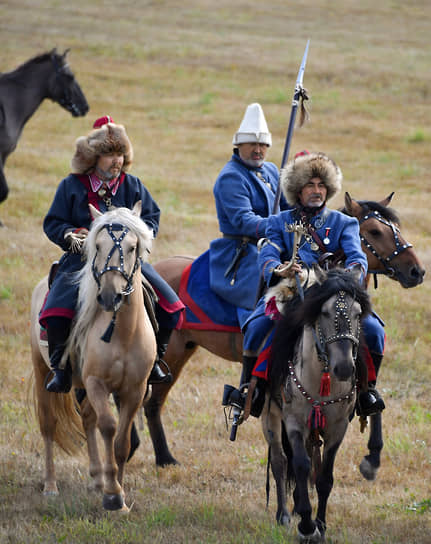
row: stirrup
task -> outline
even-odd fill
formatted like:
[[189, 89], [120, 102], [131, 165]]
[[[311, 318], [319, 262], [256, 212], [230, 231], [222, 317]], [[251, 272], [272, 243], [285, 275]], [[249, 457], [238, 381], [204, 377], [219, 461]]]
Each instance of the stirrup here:
[[[163, 359], [159, 359], [155, 361], [155, 362], [151, 371], [150, 375], [148, 379], [148, 383], [150, 384], [173, 383], [173, 377], [167, 364]], [[168, 372], [164, 373], [161, 367], [163, 365]]]
[[385, 409], [385, 404], [383, 400], [375, 389], [370, 389], [367, 391], [363, 391], [359, 393], [357, 403], [357, 411], [359, 416], [365, 417], [374, 415], [381, 412]]

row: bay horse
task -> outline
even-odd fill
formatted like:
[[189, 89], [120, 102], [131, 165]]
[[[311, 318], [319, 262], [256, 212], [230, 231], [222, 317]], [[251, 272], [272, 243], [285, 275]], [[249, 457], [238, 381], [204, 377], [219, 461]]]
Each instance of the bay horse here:
[[[123, 479], [125, 464], [130, 452], [130, 433], [133, 420], [145, 397], [148, 379], [156, 356], [156, 343], [153, 325], [144, 303], [140, 262], [147, 259], [153, 239], [152, 232], [140, 218], [141, 201], [131, 210], [124, 208], [114, 209], [102, 215], [90, 205], [94, 220], [84, 246], [86, 263], [77, 276], [79, 287], [78, 310], [65, 354], [72, 362], [74, 388], [86, 389], [86, 398], [79, 408], [85, 433], [90, 464], [90, 474], [98, 490], [103, 490], [103, 507], [109, 510], [128, 510], [124, 500]], [[45, 445], [46, 472], [44, 494], [58, 494], [52, 453], [54, 440], [68, 453], [74, 450], [72, 446], [83, 442], [83, 434], [79, 435], [79, 416], [71, 394], [59, 394], [47, 392], [44, 385], [50, 369], [47, 346], [41, 346], [38, 317], [47, 289], [46, 277], [35, 288], [32, 299], [31, 320], [31, 345], [35, 384], [35, 393], [38, 421]], [[111, 393], [115, 393], [121, 401], [121, 408], [118, 423], [111, 410], [109, 399]], [[102, 435], [105, 453], [104, 465], [100, 459], [96, 437], [97, 427]]]
[[[276, 483], [277, 495], [277, 523], [287, 526], [291, 522], [287, 508], [287, 483], [293, 484], [294, 512], [299, 515], [298, 534], [301, 542], [323, 542], [326, 528], [326, 507], [333, 485], [333, 472], [336, 455], [345, 435], [356, 400], [356, 365], [360, 341], [361, 319], [372, 310], [367, 291], [358, 282], [361, 272], [360, 268], [356, 271], [335, 268], [326, 272], [316, 267], [316, 282], [299, 297], [287, 303], [281, 320], [277, 323], [273, 340], [269, 386], [261, 418], [263, 432], [269, 447], [268, 460]], [[310, 479], [316, 488], [318, 498], [317, 517], [313, 520], [308, 488]], [[329, 384], [329, 390], [322, 391], [322, 383]], [[323, 444], [322, 456], [320, 449]]]
[[[367, 257], [369, 268], [373, 275], [382, 273], [406, 288], [412, 288], [422, 283], [425, 271], [411, 245], [405, 240], [400, 231], [400, 221], [395, 211], [388, 207], [392, 199], [393, 193], [381, 201], [356, 201], [346, 192], [344, 213], [358, 218], [363, 249]], [[169, 449], [161, 417], [163, 405], [172, 386], [178, 378], [185, 364], [198, 348], [202, 347], [214, 354], [229, 361], [242, 361], [242, 334], [238, 332], [231, 332], [189, 329], [184, 328], [173, 332], [165, 358], [169, 365], [173, 378], [172, 384], [153, 384], [152, 396], [144, 408], [147, 422], [155, 453], [155, 460], [158, 467], [178, 463]], [[370, 417], [369, 455], [365, 456], [360, 465], [360, 471], [367, 480], [375, 479], [380, 463], [380, 454], [383, 446], [381, 413]], [[184, 270], [194, 261], [194, 257], [184, 256], [174, 256], [158, 262], [154, 266], [161, 276], [179, 293], [181, 278]]]
[[83, 116], [88, 112], [89, 108], [86, 98], [69, 66], [66, 57], [69, 50], [67, 50], [61, 55], [54, 49], [49, 52], [34, 57], [24, 63], [14, 70], [6, 73], [0, 73], [0, 203], [6, 200], [9, 191], [4, 172], [4, 168], [7, 158], [15, 149], [24, 126], [40, 105], [44, 99], [50, 99], [59, 104], [74, 117]]

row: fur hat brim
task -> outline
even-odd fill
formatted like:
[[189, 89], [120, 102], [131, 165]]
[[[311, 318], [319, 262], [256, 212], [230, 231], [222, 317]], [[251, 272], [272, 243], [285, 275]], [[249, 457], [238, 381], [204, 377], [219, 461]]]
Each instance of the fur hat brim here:
[[100, 155], [116, 152], [124, 154], [124, 162], [122, 170], [127, 171], [132, 163], [133, 159], [133, 148], [125, 130], [124, 126], [112, 123], [108, 123], [99, 128], [93, 130], [86, 136], [82, 136], [76, 140], [76, 150], [71, 162], [72, 172], [80, 174], [85, 174], [92, 170], [96, 164], [97, 160]]
[[325, 154], [313, 152], [309, 154], [300, 156], [289, 162], [280, 172], [280, 179], [281, 189], [288, 203], [293, 206], [297, 204], [299, 195], [302, 189], [312, 178], [317, 177], [325, 184], [327, 191], [327, 202], [341, 190], [343, 177], [340, 169], [334, 161]]

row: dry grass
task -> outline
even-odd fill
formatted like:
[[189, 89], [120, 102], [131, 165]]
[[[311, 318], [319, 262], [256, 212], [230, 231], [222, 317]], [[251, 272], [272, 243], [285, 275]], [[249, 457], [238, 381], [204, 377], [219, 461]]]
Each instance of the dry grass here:
[[[355, 198], [379, 199], [396, 190], [394, 204], [403, 219], [403, 229], [429, 271], [430, 263], [429, 183], [430, 159], [429, 103], [431, 91], [429, 35], [430, 4], [424, 0], [408, 4], [396, 0], [379, 2], [327, 1], [254, 3], [200, 0], [141, 2], [4, 0], [0, 5], [1, 50], [0, 69], [8, 72], [35, 54], [51, 49], [71, 47], [70, 62], [92, 108], [87, 118], [73, 119], [55, 104], [46, 101], [32, 117], [5, 169], [11, 191], [8, 201], [0, 206], [0, 215], [6, 226], [0, 232], [0, 542], [276, 543], [293, 541], [294, 531], [286, 532], [274, 526], [275, 492], [272, 485], [269, 510], [265, 510], [266, 448], [256, 419], [241, 428], [236, 443], [229, 443], [220, 402], [223, 383], [237, 383], [239, 367], [200, 351], [184, 371], [166, 404], [164, 419], [170, 445], [181, 466], [156, 470], [147, 430], [142, 430], [143, 444], [129, 468], [125, 483], [133, 509], [126, 519], [101, 512], [100, 497], [88, 491], [86, 455], [74, 459], [58, 454], [58, 472], [61, 497], [53, 501], [40, 497], [43, 469], [42, 442], [33, 418], [27, 419], [26, 394], [30, 371], [28, 320], [31, 291], [60, 252], [44, 236], [41, 225], [58, 183], [68, 171], [75, 138], [87, 132], [94, 118], [107, 113], [126, 125], [135, 149], [134, 173], [143, 180], [162, 207], [162, 222], [154, 259], [181, 253], [199, 255], [218, 234], [212, 188], [216, 175], [231, 153], [230, 142], [248, 102], [261, 101], [275, 142], [268, 158], [280, 163], [294, 83], [307, 38], [311, 43], [304, 83], [311, 93], [311, 122], [295, 133], [291, 153], [304, 148], [322, 150], [332, 155], [344, 171], [344, 188]], [[366, 450], [366, 439], [354, 421], [337, 460], [335, 485], [328, 508], [328, 543], [428, 543], [431, 538], [430, 440], [431, 414], [428, 402], [431, 395], [429, 281], [409, 292], [385, 278], [372, 294], [375, 307], [386, 321], [388, 346], [380, 381], [386, 402], [383, 464], [376, 483], [364, 482], [356, 468]]]

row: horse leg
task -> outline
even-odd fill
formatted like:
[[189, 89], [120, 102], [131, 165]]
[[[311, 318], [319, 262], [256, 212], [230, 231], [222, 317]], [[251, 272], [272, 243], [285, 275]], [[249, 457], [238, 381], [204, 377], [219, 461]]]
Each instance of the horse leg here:
[[298, 534], [301, 542], [319, 542], [321, 539], [320, 531], [312, 519], [312, 512], [308, 489], [308, 483], [311, 467], [311, 461], [306, 450], [302, 433], [298, 430], [292, 430], [287, 433], [292, 450], [292, 463], [295, 476], [296, 485], [295, 492], [295, 512], [302, 518], [298, 525]]
[[104, 486], [103, 466], [101, 460], [97, 440], [97, 421], [96, 414], [86, 396], [80, 401], [80, 411], [87, 442], [87, 448], [89, 459], [89, 473], [94, 483], [95, 491], [102, 491]]
[[151, 397], [144, 408], [150, 435], [152, 441], [155, 454], [156, 465], [161, 467], [165, 466], [178, 464], [177, 460], [171, 454], [168, 446], [161, 418], [161, 413], [163, 405], [170, 390], [177, 380], [185, 364], [197, 349], [196, 343], [185, 341], [182, 331], [173, 331], [165, 359], [171, 371], [173, 378], [172, 384], [153, 384]]
[[54, 460], [54, 438], [56, 429], [57, 419], [55, 413], [52, 409], [51, 394], [46, 391], [44, 385], [45, 379], [48, 373], [48, 368], [43, 359], [37, 347], [32, 342], [32, 356], [35, 381], [35, 392], [37, 400], [37, 413], [40, 431], [43, 437], [45, 453], [45, 473], [43, 495], [58, 495], [58, 489], [56, 479]]
[[[0, 203], [6, 200], [7, 196], [8, 196], [9, 190], [8, 186], [4, 172], [4, 162], [2, 158], [0, 161]], [[0, 223], [0, 227], [2, 225], [1, 221]]]
[[376, 479], [378, 470], [380, 466], [380, 455], [383, 448], [382, 425], [382, 415], [380, 412], [370, 416], [370, 432], [368, 444], [369, 454], [365, 456], [359, 466], [360, 471], [364, 478], [371, 481]]
[[104, 508], [108, 510], [128, 510], [124, 502], [121, 486], [117, 478], [118, 472], [118, 467], [115, 459], [114, 448], [114, 438], [117, 426], [116, 422], [109, 405], [109, 394], [103, 382], [94, 376], [89, 376], [85, 381], [84, 385], [87, 392], [87, 396], [97, 416], [97, 423], [104, 442], [105, 448], [104, 478], [105, 476], [103, 503]]
[[143, 384], [137, 384], [133, 390], [129, 387], [126, 395], [120, 395], [120, 400], [121, 408], [117, 433], [114, 444], [115, 457], [118, 468], [118, 481], [122, 487], [125, 464], [129, 457], [131, 442], [131, 429], [134, 418], [139, 408], [142, 404], [144, 395], [144, 391]]
[[341, 443], [340, 441], [328, 447], [325, 446], [321, 468], [316, 479], [316, 486], [318, 497], [318, 506], [316, 520], [316, 524], [321, 534], [323, 540], [326, 530], [326, 511], [328, 499], [333, 487], [333, 472], [336, 455]]
[[[276, 519], [277, 523], [287, 527], [290, 523], [290, 516], [286, 507], [287, 499], [286, 493], [287, 483], [287, 458], [284, 452], [282, 440], [282, 428], [281, 413], [279, 408], [273, 401], [270, 407], [270, 411], [264, 408], [264, 412], [265, 416], [262, 417], [262, 428], [269, 447], [270, 463], [273, 476], [276, 483], [277, 499], [277, 506]], [[270, 400], [267, 396], [265, 407]]]

